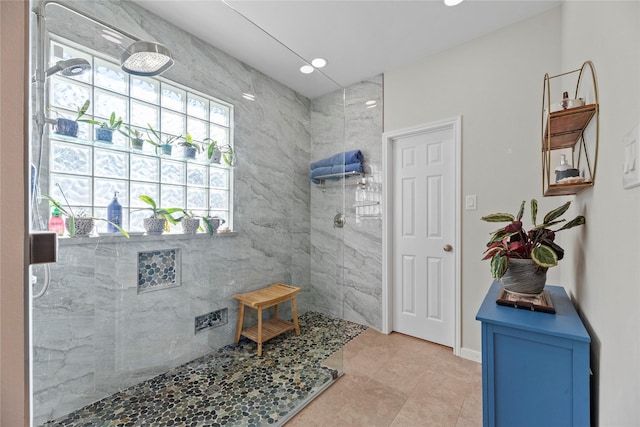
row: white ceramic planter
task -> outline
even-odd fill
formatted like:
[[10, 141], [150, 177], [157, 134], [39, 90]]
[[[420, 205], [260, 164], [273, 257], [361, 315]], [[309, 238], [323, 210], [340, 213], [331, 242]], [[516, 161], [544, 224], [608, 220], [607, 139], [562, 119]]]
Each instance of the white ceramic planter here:
[[150, 218], [144, 218], [143, 223], [145, 229], [148, 235], [158, 235], [163, 233], [165, 229], [166, 223], [166, 219], [162, 218], [148, 217]]
[[196, 234], [200, 225], [200, 219], [198, 218], [183, 218], [181, 221], [183, 229], [184, 234]]

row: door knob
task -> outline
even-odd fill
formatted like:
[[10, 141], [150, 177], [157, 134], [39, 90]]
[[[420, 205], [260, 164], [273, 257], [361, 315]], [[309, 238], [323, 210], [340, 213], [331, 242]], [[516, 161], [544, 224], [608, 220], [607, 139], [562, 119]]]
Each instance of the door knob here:
[[450, 252], [454, 249], [453, 248], [450, 244], [446, 244], [445, 246], [444, 244], [443, 250], [446, 252]]

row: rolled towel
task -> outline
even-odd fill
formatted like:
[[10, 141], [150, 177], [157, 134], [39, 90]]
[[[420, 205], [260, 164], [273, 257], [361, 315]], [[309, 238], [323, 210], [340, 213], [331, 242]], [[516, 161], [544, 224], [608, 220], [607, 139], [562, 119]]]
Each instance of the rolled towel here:
[[331, 156], [311, 163], [309, 168], [312, 170], [320, 167], [341, 165], [348, 164], [357, 163], [361, 163], [364, 161], [363, 156], [360, 150], [354, 150], [348, 151], [342, 153], [338, 153]]
[[332, 174], [336, 174], [352, 172], [363, 172], [363, 168], [362, 163], [358, 162], [353, 162], [355, 163], [344, 164], [346, 165], [339, 164], [341, 165], [335, 165], [331, 168], [331, 172]]

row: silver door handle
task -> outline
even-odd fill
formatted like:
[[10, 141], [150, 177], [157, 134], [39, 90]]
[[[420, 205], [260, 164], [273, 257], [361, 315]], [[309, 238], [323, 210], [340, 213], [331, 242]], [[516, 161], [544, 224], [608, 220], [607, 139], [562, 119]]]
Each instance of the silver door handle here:
[[443, 250], [446, 252], [450, 252], [454, 249], [453, 248], [450, 244], [446, 244], [445, 246], [444, 244]]

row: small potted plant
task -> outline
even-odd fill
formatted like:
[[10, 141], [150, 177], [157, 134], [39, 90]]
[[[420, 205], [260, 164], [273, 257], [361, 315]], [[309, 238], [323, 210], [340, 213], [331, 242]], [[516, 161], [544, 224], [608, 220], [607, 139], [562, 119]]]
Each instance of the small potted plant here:
[[153, 235], [162, 234], [165, 230], [169, 231], [169, 223], [176, 225], [178, 221], [172, 214], [174, 213], [183, 211], [183, 208], [159, 208], [154, 199], [146, 195], [140, 195], [138, 198], [151, 207], [147, 208], [138, 209], [135, 211], [144, 210], [148, 210], [152, 211], [152, 216], [145, 218], [143, 224], [147, 234]]
[[144, 142], [143, 133], [136, 129], [125, 125], [124, 127], [127, 132], [125, 132], [120, 129], [119, 132], [130, 140], [130, 144], [131, 148], [138, 150], [142, 150]]
[[108, 121], [92, 121], [93, 124], [100, 125], [96, 130], [96, 139], [103, 142], [112, 143], [113, 132], [120, 129], [123, 121], [121, 117], [116, 118], [116, 113], [112, 112]]
[[152, 145], [156, 147], [156, 154], [159, 154], [159, 149], [162, 154], [167, 156], [171, 156], [172, 148], [172, 144], [182, 136], [168, 135], [168, 134], [162, 137], [159, 132], [154, 129], [149, 123], [148, 125], [147, 137], [146, 141]]
[[196, 234], [200, 228], [200, 218], [195, 215], [190, 211], [183, 210], [183, 216], [179, 219], [182, 225], [184, 234]]
[[[525, 207], [525, 201], [523, 201], [516, 216], [505, 213], [497, 213], [485, 216], [480, 219], [489, 222], [509, 222], [506, 226], [499, 229], [493, 233], [484, 253], [484, 260], [490, 259], [492, 276], [497, 280], [501, 280], [506, 290], [512, 292], [526, 294], [539, 294], [544, 288], [548, 268], [555, 266], [564, 257], [564, 250], [554, 242], [557, 232], [585, 224], [585, 217], [580, 215], [568, 222], [559, 218], [568, 210], [571, 201], [545, 214], [542, 224], [537, 224], [537, 200], [531, 199], [531, 218], [533, 226], [528, 231], [523, 228], [522, 219]], [[565, 224], [561, 227], [555, 230], [548, 228], [561, 223]]]
[[206, 216], [201, 218], [204, 223], [207, 232], [210, 236], [217, 233], [218, 228], [223, 224], [225, 223], [225, 220], [216, 216], [212, 217], [210, 216]]
[[211, 138], [205, 138], [204, 143], [206, 143], [207, 148], [206, 153], [207, 151], [207, 158], [211, 163], [215, 163], [219, 164], [221, 159], [221, 151], [218, 146], [217, 142]]
[[84, 210], [74, 212], [66, 200], [64, 193], [60, 187], [59, 187], [66, 204], [66, 208], [59, 202], [50, 196], [46, 195], [45, 196], [51, 203], [65, 218], [65, 225], [69, 234], [69, 237], [87, 237], [93, 232], [95, 221], [104, 221], [116, 228], [123, 236], [129, 238], [128, 232], [123, 229], [118, 225], [106, 219], [102, 218], [89, 216]]
[[56, 134], [74, 137], [77, 137], [78, 131], [78, 120], [83, 122], [88, 120], [81, 119], [87, 111], [90, 105], [90, 100], [86, 100], [82, 106], [77, 109], [77, 116], [75, 120], [68, 119], [64, 118], [57, 118], [56, 123]]
[[230, 145], [225, 145], [220, 148], [220, 149], [222, 153], [222, 159], [225, 164], [230, 167], [233, 167], [235, 164], [235, 157], [233, 149]]
[[184, 147], [184, 157], [189, 159], [195, 159], [196, 154], [200, 152], [200, 145], [194, 142], [192, 136], [187, 132], [184, 137], [183, 137], [178, 141], [178, 145]]

